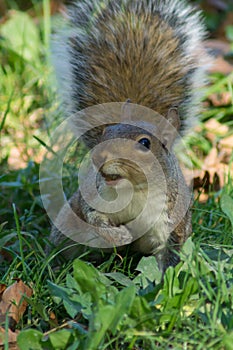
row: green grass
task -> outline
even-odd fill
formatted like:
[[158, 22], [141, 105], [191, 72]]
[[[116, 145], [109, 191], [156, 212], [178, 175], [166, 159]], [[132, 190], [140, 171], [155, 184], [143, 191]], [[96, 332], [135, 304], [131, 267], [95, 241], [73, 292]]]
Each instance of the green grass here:
[[[38, 161], [42, 159], [45, 149], [42, 143], [46, 141], [54, 128], [59, 117], [54, 86], [50, 83], [47, 50], [50, 27], [48, 8], [48, 1], [43, 1], [46, 15], [43, 20], [38, 16], [38, 25], [22, 12], [15, 13], [0, 27], [1, 39], [1, 61], [0, 78], [2, 91], [0, 128], [1, 132], [1, 142], [4, 147], [1, 161], [0, 190], [0, 248], [0, 282], [11, 285], [15, 278], [20, 278], [33, 289], [33, 297], [27, 300], [30, 305], [16, 329], [21, 331], [17, 341], [21, 350], [38, 349], [108, 349], [128, 349], [137, 350], [162, 349], [229, 350], [233, 349], [233, 263], [232, 259], [233, 207], [233, 188], [230, 176], [226, 180], [224, 188], [217, 192], [210, 192], [207, 203], [200, 203], [196, 200], [193, 206], [193, 236], [186, 243], [181, 254], [181, 261], [176, 267], [167, 269], [163, 282], [154, 257], [137, 259], [130, 256], [122, 257], [115, 253], [109, 256], [100, 264], [90, 265], [88, 253], [75, 261], [65, 262], [58, 256], [59, 246], [46, 256], [44, 252], [50, 229], [50, 224], [41, 200], [39, 188], [39, 166]], [[208, 108], [203, 115], [203, 121], [213, 117], [232, 127], [232, 106], [221, 108]], [[204, 156], [212, 149], [203, 132], [191, 136], [189, 140], [190, 147], [197, 147]], [[209, 93], [225, 90], [232, 91], [232, 79], [215, 75]], [[74, 169], [68, 164], [65, 175], [64, 186], [69, 194], [74, 190], [70, 176]], [[30, 28], [30, 38], [16, 28], [22, 19]], [[8, 36], [9, 32], [17, 33], [14, 44]], [[15, 161], [11, 149], [21, 149]]]

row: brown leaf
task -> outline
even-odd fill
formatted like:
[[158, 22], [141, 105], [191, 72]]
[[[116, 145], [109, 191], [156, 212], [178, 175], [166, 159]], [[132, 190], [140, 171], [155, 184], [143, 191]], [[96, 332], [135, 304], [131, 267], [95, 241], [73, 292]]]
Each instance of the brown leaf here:
[[204, 161], [203, 168], [203, 169], [207, 171], [212, 167], [216, 167], [217, 164], [218, 166], [219, 161], [218, 156], [218, 152], [216, 147], [213, 147], [209, 153], [206, 157]]
[[58, 326], [58, 321], [56, 316], [54, 312], [52, 311], [48, 313], [50, 314], [49, 315], [50, 327], [54, 327], [53, 328]]
[[[219, 151], [219, 158], [220, 158], [222, 163], [227, 164], [229, 164], [232, 158], [233, 150], [233, 135], [228, 137], [227, 137], [219, 141], [217, 146]], [[232, 168], [233, 170], [233, 166], [232, 164]]]
[[210, 132], [212, 132], [218, 135], [225, 135], [229, 130], [228, 126], [220, 123], [217, 120], [213, 118], [212, 118], [205, 122], [205, 129], [206, 129]]
[[233, 135], [227, 137], [223, 139], [222, 138], [219, 142], [219, 145], [225, 148], [227, 148], [231, 149], [232, 152], [233, 148]]
[[12, 330], [14, 327], [19, 321], [22, 317], [25, 311], [27, 306], [27, 303], [23, 298], [24, 293], [27, 297], [31, 297], [32, 293], [32, 290], [21, 281], [23, 280], [19, 280], [10, 286], [3, 292], [2, 297], [0, 304], [0, 320], [4, 321], [7, 313], [9, 318], [9, 325]]
[[0, 286], [0, 300], [1, 302], [3, 292], [4, 292], [7, 287], [6, 284], [1, 283]]
[[211, 118], [201, 127], [196, 128], [196, 132], [205, 132], [205, 137], [212, 143], [212, 147], [208, 155], [203, 159], [203, 155], [199, 156], [203, 160], [202, 169], [198, 170], [190, 171], [189, 172], [185, 171], [185, 178], [189, 180], [190, 185], [193, 179], [193, 187], [195, 191], [195, 196], [200, 202], [204, 202], [208, 199], [208, 195], [210, 191], [219, 191], [224, 185], [227, 179], [229, 174], [233, 175], [233, 164], [230, 164], [230, 160], [232, 159], [233, 147], [233, 135], [229, 135], [230, 133], [230, 128], [226, 125], [219, 123], [215, 118]]
[[[219, 191], [221, 187], [221, 183], [222, 179], [221, 181], [220, 177], [216, 171], [213, 176], [213, 185], [212, 183], [213, 187], [213, 191], [217, 192], [218, 191]], [[224, 179], [223, 180], [224, 182]]]
[[[210, 158], [207, 157], [207, 161], [204, 162], [204, 164], [203, 169], [209, 173], [209, 182], [212, 186], [212, 190], [218, 190], [224, 186], [225, 180], [225, 173], [226, 175], [229, 170], [229, 167], [226, 165], [220, 162], [220, 160], [216, 155], [215, 161], [215, 163], [213, 158], [213, 162], [211, 165], [211, 161]], [[217, 181], [217, 183], [215, 186], [215, 181]], [[215, 150], [212, 152], [215, 153]], [[207, 187], [206, 190], [208, 191]]]
[[209, 69], [209, 73], [214, 73], [219, 72], [226, 75], [231, 73], [233, 70], [233, 65], [228, 62], [224, 57], [226, 55], [230, 53], [231, 49], [231, 48], [230, 44], [225, 41], [221, 40], [211, 39], [206, 41], [205, 41], [204, 45], [207, 50], [211, 52], [211, 53], [214, 57], [212, 64]]
[[212, 73], [221, 73], [225, 75], [226, 75], [230, 74], [233, 70], [233, 65], [231, 64], [227, 61], [221, 56], [219, 56], [214, 59], [212, 64], [210, 68], [209, 67], [209, 72]]
[[212, 94], [208, 96], [208, 100], [212, 103], [212, 105], [217, 107], [222, 106], [226, 106], [231, 105], [232, 101], [232, 97], [230, 92], [226, 91], [225, 92], [217, 93]]
[[198, 195], [198, 199], [200, 203], [206, 203], [209, 197], [209, 195], [208, 194], [203, 192], [204, 193], [202, 193]]
[[1, 347], [4, 345], [6, 338], [7, 335], [8, 345], [9, 343], [9, 349], [19, 349], [16, 342], [19, 331], [14, 332], [9, 329], [8, 330], [8, 331], [6, 335], [6, 330], [2, 327], [0, 327], [0, 349], [4, 347]]

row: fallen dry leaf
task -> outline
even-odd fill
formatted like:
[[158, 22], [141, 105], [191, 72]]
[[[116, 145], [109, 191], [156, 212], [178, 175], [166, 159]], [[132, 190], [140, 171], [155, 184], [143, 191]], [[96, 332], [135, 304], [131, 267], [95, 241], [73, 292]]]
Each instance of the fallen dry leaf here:
[[9, 329], [8, 328], [8, 332], [2, 327], [0, 327], [0, 349], [4, 349], [5, 348], [1, 346], [4, 346], [5, 341], [7, 340], [8, 345], [9, 349], [19, 349], [16, 342], [17, 341], [17, 337], [19, 333], [19, 331], [14, 332]]
[[218, 135], [222, 135], [222, 136], [226, 135], [226, 134], [229, 130], [228, 126], [220, 123], [215, 119], [214, 118], [210, 118], [209, 120], [205, 122], [205, 128], [208, 132], [212, 132]]
[[219, 191], [224, 186], [229, 174], [233, 176], [233, 165], [231, 162], [233, 154], [233, 135], [230, 135], [231, 129], [227, 125], [219, 123], [218, 121], [211, 117], [203, 126], [199, 125], [195, 129], [197, 133], [204, 132], [205, 137], [211, 142], [212, 146], [211, 150], [205, 158], [201, 154], [199, 158], [203, 160], [202, 168], [193, 170], [183, 169], [186, 181], [191, 185], [193, 185], [195, 196], [200, 202], [204, 202], [208, 199], [210, 191]]
[[233, 135], [231, 135], [227, 137], [223, 139], [222, 138], [219, 142], [219, 144], [221, 147], [225, 147], [230, 149], [233, 150]]
[[223, 106], [227, 106], [231, 105], [232, 101], [232, 96], [230, 92], [228, 91], [224, 91], [226, 92], [214, 93], [208, 96], [208, 100], [210, 101], [213, 106], [218, 107]]
[[207, 171], [212, 167], [216, 167], [216, 164], [217, 166], [219, 162], [218, 155], [218, 149], [217, 151], [216, 147], [213, 147], [209, 153], [206, 157], [204, 161], [204, 163], [202, 169], [206, 171]]
[[[229, 165], [222, 162], [222, 157], [219, 156], [219, 153], [216, 147], [213, 147], [208, 155], [205, 159], [201, 170], [194, 171], [195, 176], [193, 181], [193, 185], [194, 189], [203, 189], [204, 193], [208, 193], [210, 189], [213, 191], [218, 191], [224, 186], [226, 175], [229, 171]], [[233, 175], [233, 169], [230, 169], [232, 172]]]
[[205, 41], [204, 46], [210, 53], [213, 58], [211, 66], [209, 67], [209, 71], [210, 73], [214, 73], [218, 72], [223, 74], [225, 75], [230, 74], [233, 70], [233, 65], [223, 57], [230, 53], [231, 49], [231, 47], [229, 43], [225, 41], [221, 40], [211, 39]]
[[1, 301], [1, 296], [6, 289], [7, 288], [6, 284], [2, 284], [1, 282], [0, 287], [0, 299]]
[[220, 124], [218, 121], [213, 118], [211, 118], [206, 122], [204, 127], [205, 129], [205, 136], [215, 147], [217, 139], [220, 137], [224, 137], [229, 131], [229, 129], [227, 125]]
[[32, 293], [32, 289], [25, 285], [22, 280], [19, 280], [7, 288], [5, 290], [2, 294], [1, 296], [0, 307], [0, 321], [4, 322], [5, 320], [6, 314], [8, 315], [9, 319], [9, 327], [13, 330], [15, 326], [19, 321], [22, 317], [25, 311], [27, 306], [27, 302], [26, 302], [23, 297], [24, 293], [27, 297], [31, 297]]

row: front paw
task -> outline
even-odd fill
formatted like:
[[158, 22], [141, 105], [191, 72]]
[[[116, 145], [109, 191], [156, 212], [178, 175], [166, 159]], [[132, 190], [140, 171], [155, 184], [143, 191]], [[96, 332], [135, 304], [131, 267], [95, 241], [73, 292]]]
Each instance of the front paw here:
[[116, 245], [121, 246], [129, 244], [133, 241], [133, 237], [131, 233], [129, 231], [125, 225], [120, 225], [120, 226], [115, 228], [115, 232], [114, 236], [116, 244]]
[[87, 215], [87, 221], [90, 225], [98, 227], [109, 227], [110, 223], [108, 217], [106, 215], [99, 213], [98, 213], [95, 211], [90, 211]]
[[113, 247], [118, 246], [123, 246], [131, 243], [133, 239], [133, 237], [126, 227], [123, 225], [118, 226], [120, 227], [111, 227], [103, 229], [99, 232], [100, 236]]

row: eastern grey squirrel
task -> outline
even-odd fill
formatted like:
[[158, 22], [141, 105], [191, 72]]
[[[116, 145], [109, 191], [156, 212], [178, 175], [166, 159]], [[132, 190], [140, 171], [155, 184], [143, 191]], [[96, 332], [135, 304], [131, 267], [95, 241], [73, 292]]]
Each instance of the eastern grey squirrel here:
[[[110, 122], [88, 131], [82, 139], [89, 148], [93, 148], [91, 152], [92, 167], [87, 171], [84, 186], [86, 193], [93, 182], [93, 168], [97, 169], [96, 182], [98, 195], [111, 202], [117, 195], [123, 198], [129, 190], [133, 190], [131, 201], [120, 210], [111, 212], [96, 209], [87, 203], [80, 188], [71, 198], [69, 204], [61, 209], [51, 233], [50, 240], [56, 246], [65, 238], [66, 233], [80, 229], [73, 220], [73, 214], [96, 229], [96, 236], [107, 242], [106, 246], [130, 246], [134, 251], [156, 256], [160, 268], [163, 272], [167, 266], [176, 264], [178, 260], [177, 252], [192, 231], [190, 206], [191, 196], [173, 151], [176, 133], [184, 134], [187, 128], [199, 113], [201, 93], [201, 88], [205, 81], [205, 73], [209, 58], [202, 47], [205, 31], [199, 12], [195, 11], [186, 1], [176, 0], [93, 0], [84, 0], [76, 2], [68, 8], [68, 25], [61, 29], [54, 43], [54, 62], [62, 96], [65, 114], [69, 116], [84, 108], [100, 104], [120, 102], [123, 115], [125, 108], [129, 110], [130, 118], [134, 119], [134, 111], [141, 106], [141, 119], [127, 123], [127, 118], [117, 123]], [[164, 118], [154, 119], [151, 123], [144, 119], [143, 107], [154, 111]], [[66, 255], [70, 257], [71, 251], [67, 250]], [[72, 253], [78, 255], [78, 249]]]

